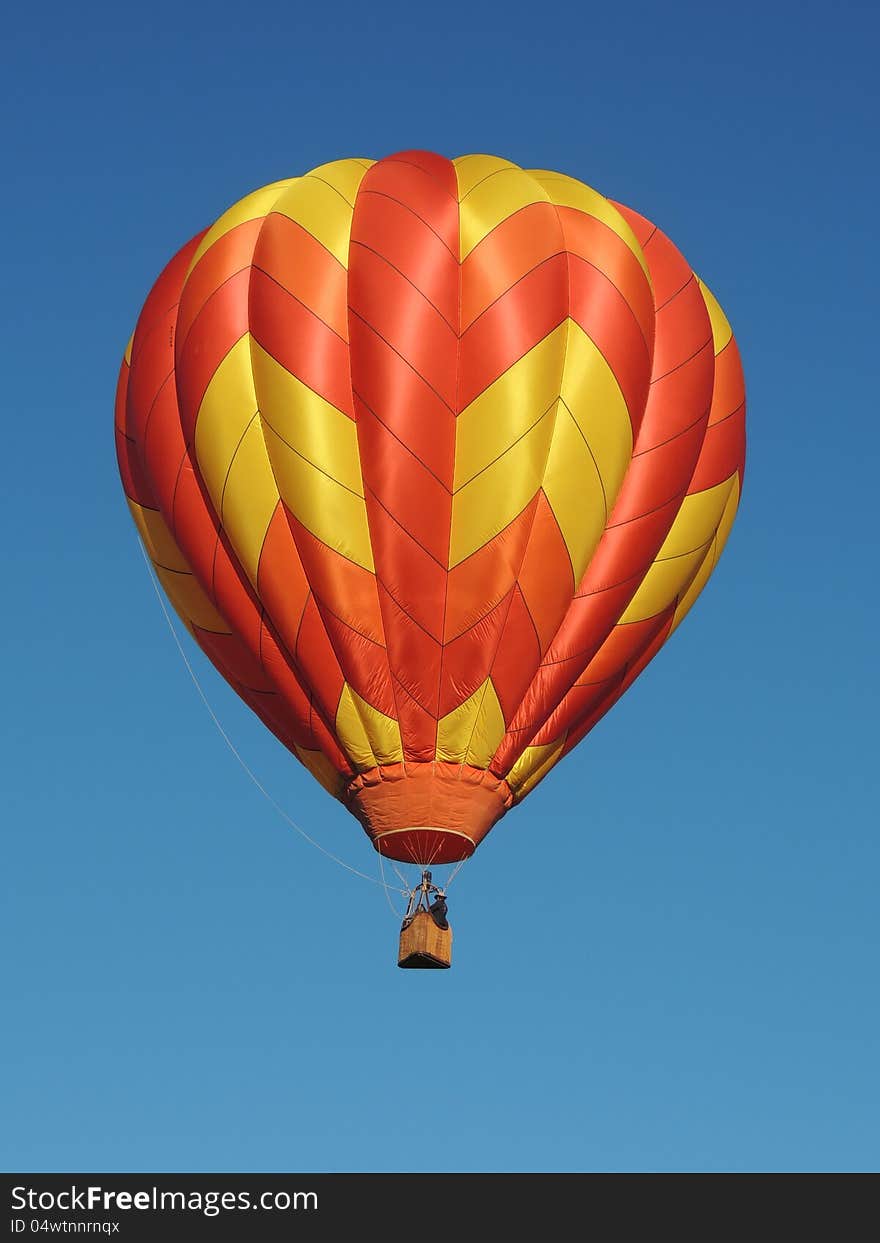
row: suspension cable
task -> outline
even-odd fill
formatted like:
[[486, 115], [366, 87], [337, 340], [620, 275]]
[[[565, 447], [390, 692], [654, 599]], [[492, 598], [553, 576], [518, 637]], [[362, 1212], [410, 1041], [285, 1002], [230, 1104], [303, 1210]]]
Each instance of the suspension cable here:
[[203, 689], [181, 642], [158, 584], [155, 572], [142, 543], [138, 540], [151, 582], [169, 629], [189, 675], [205, 707], [227, 746], [249, 778], [282, 819], [303, 838], [331, 860], [354, 875], [382, 887], [395, 914], [389, 891], [406, 893], [406, 890], [398, 890], [385, 882], [383, 867], [381, 880], [357, 869], [331, 852], [296, 823], [265, 788], [236, 748], [214, 711]]
[[466, 858], [462, 858], [456, 865], [449, 877], [444, 888], [447, 891], [466, 861]]

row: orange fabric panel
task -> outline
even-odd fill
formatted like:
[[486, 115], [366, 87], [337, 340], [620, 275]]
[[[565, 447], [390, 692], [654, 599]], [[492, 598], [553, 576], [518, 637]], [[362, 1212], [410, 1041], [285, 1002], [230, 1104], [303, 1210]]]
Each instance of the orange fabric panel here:
[[277, 691], [260, 664], [235, 634], [221, 634], [204, 630], [197, 626], [193, 628], [200, 645], [225, 678], [236, 684], [236, 691], [249, 690], [258, 695], [277, 695]]
[[605, 642], [577, 680], [575, 686], [588, 687], [622, 676], [621, 671], [640, 657], [669, 619], [670, 609], [663, 614], [642, 621], [616, 626], [611, 632]]
[[[437, 203], [432, 204], [430, 221], [416, 215], [407, 203], [390, 197], [382, 188], [387, 171], [383, 161], [381, 171], [372, 177], [368, 174], [358, 196], [356, 214], [352, 224], [351, 247], [374, 253], [377, 271], [381, 274], [383, 264], [434, 307], [440, 319], [457, 335], [459, 310], [456, 283], [449, 282], [447, 269], [450, 259], [457, 262], [457, 249], [450, 248], [432, 225], [438, 214]], [[365, 317], [378, 327], [375, 312], [381, 317], [382, 308], [373, 308], [374, 315], [365, 307]], [[374, 292], [381, 298], [386, 291], [378, 284]], [[369, 263], [369, 254], [360, 257]]]
[[[607, 526], [598, 549], [576, 593], [575, 600], [592, 600], [598, 595], [622, 587], [633, 593], [637, 584], [666, 537], [681, 502], [682, 479], [677, 475], [671, 484], [675, 490], [670, 499], [632, 518]], [[555, 654], [566, 643], [566, 635], [571, 633], [572, 627], [566, 617], [550, 651]], [[587, 626], [584, 619], [580, 619], [576, 627], [585, 635], [594, 629]], [[622, 612], [626, 606], [618, 603], [613, 606]]]
[[447, 643], [455, 639], [478, 620], [488, 608], [492, 607], [508, 594], [516, 581], [532, 529], [538, 499], [537, 495], [517, 517], [494, 538], [452, 569], [449, 575], [443, 639]]
[[[357, 317], [393, 349], [412, 371], [437, 394], [450, 410], [455, 409], [457, 332], [431, 300], [430, 293], [439, 300], [457, 299], [458, 277], [456, 258], [444, 248], [438, 252], [433, 270], [428, 268], [421, 274], [428, 285], [427, 291], [417, 287], [376, 250], [382, 243], [381, 237], [367, 234], [365, 221], [356, 205], [353, 223], [353, 235], [369, 238], [370, 245], [353, 243], [350, 255], [349, 282], [349, 318]], [[366, 173], [365, 182], [376, 185], [382, 173], [381, 162]], [[352, 357], [353, 378], [356, 382], [359, 364], [357, 358]], [[445, 290], [436, 288], [443, 283]]]
[[512, 593], [505, 625], [504, 641], [500, 643], [492, 664], [492, 678], [505, 721], [510, 723], [538, 669], [541, 653], [539, 635], [529, 611], [521, 589], [517, 585]]
[[191, 259], [206, 231], [204, 229], [177, 251], [160, 274], [152, 287], [140, 312], [132, 341], [130, 361], [132, 369], [139, 365], [139, 356], [145, 342], [160, 325], [164, 329], [169, 310], [176, 311], [180, 299], [182, 282]]
[[550, 258], [562, 254], [565, 248], [556, 207], [547, 202], [537, 202], [523, 207], [503, 221], [484, 237], [463, 260], [461, 267], [461, 332], [465, 331], [482, 312], [526, 275]]
[[298, 663], [309, 668], [309, 688], [324, 717], [331, 723], [334, 719], [345, 680], [325, 628], [314, 596], [310, 595], [305, 606], [297, 637], [295, 655]]
[[[711, 400], [714, 368], [711, 340], [707, 340], [686, 362], [672, 368], [652, 383], [650, 398], [651, 422], [640, 439], [634, 454], [633, 467], [639, 458], [654, 451], [661, 452], [678, 437], [682, 437], [695, 428], [700, 437], [705, 434]], [[676, 479], [686, 478], [694, 463], [684, 458], [676, 472]]]
[[624, 397], [635, 436], [638, 431], [651, 377], [652, 358], [640, 327], [629, 305], [615, 285], [597, 268], [576, 257], [570, 257], [570, 316], [593, 341], [609, 364]]
[[231, 276], [250, 268], [254, 251], [264, 220], [259, 218], [245, 221], [226, 232], [210, 246], [200, 258], [187, 278], [181, 294], [175, 329], [178, 351], [182, 348], [196, 318], [209, 299]]
[[260, 599], [271, 602], [271, 616], [286, 647], [291, 653], [295, 648], [305, 606], [311, 590], [309, 582], [299, 557], [290, 558], [291, 520], [280, 500], [268, 527], [260, 558], [257, 582]]
[[663, 232], [636, 212], [620, 204], [613, 204], [627, 222], [640, 241], [651, 277], [655, 314], [692, 278], [692, 270], [681, 252]]
[[[305, 731], [291, 728], [289, 713], [282, 698], [260, 670], [258, 678], [238, 679], [248, 667], [246, 651], [235, 636], [213, 634], [193, 627], [194, 636], [205, 654], [251, 709], [289, 750], [308, 744], [307, 749], [319, 749], [320, 742], [306, 724]], [[258, 670], [258, 666], [250, 665], [251, 672]]]
[[568, 753], [610, 709], [621, 697], [659, 651], [665, 642], [672, 623], [673, 610], [669, 609], [663, 616], [650, 640], [614, 685], [608, 688], [604, 696], [590, 708], [586, 715], [577, 713], [578, 722], [566, 738], [564, 753]]
[[[368, 500], [368, 516], [372, 519], [375, 506], [371, 501], [379, 504], [409, 536], [408, 542], [420, 546], [444, 571], [448, 554], [452, 498], [450, 490], [416, 457], [406, 441], [391, 433], [380, 420], [361, 407], [356, 397], [358, 413], [358, 438], [365, 489]], [[385, 554], [381, 559], [381, 575], [398, 584], [405, 574], [404, 563], [398, 559], [398, 535], [393, 545], [385, 547]], [[451, 458], [454, 426], [451, 416], [446, 416], [435, 430], [437, 440], [446, 440]], [[433, 604], [435, 597], [427, 597], [425, 604]], [[406, 433], [400, 428], [400, 437]], [[422, 434], [419, 428], [415, 438]]]
[[137, 357], [133, 354], [126, 395], [125, 433], [137, 444], [142, 444], [157, 396], [164, 387], [170, 384], [173, 392], [174, 361], [172, 344], [174, 319], [174, 308], [167, 308], [165, 314], [150, 334], [143, 339]]
[[258, 268], [250, 270], [249, 301], [246, 306], [251, 334], [267, 353], [301, 381], [344, 414], [353, 417], [347, 342], [312, 311]]
[[729, 416], [708, 428], [699, 462], [694, 472], [692, 486], [695, 491], [710, 488], [728, 478], [737, 470], [742, 478], [744, 463], [745, 446], [744, 425], [744, 405]]
[[655, 653], [666, 639], [671, 623], [673, 609], [667, 609], [663, 614], [643, 622], [616, 626], [595, 657], [567, 693], [560, 704], [535, 733], [532, 743], [539, 746], [572, 735], [587, 720], [594, 722], [619, 698], [629, 670], [634, 667], [642, 668], [647, 653]]
[[518, 578], [519, 586], [543, 651], [548, 647], [569, 605], [574, 589], [569, 555], [554, 515], [544, 495], [540, 493], [537, 499], [531, 536]]
[[[359, 631], [374, 644], [384, 645], [383, 627], [374, 574], [344, 557], [317, 539], [289, 512], [285, 511], [287, 521], [292, 532], [304, 566], [309, 570], [301, 570], [302, 590], [311, 588], [318, 600], [337, 613], [341, 621]], [[270, 553], [267, 545], [264, 549], [264, 557]]]
[[563, 206], [557, 209], [566, 248], [571, 253], [599, 270], [618, 290], [637, 322], [650, 357], [653, 353], [655, 311], [652, 289], [636, 256], [623, 239], [610, 228], [594, 217], [573, 208]]
[[683, 286], [657, 308], [654, 364], [654, 381], [677, 368], [706, 346], [712, 346], [712, 332], [707, 310], [695, 275], [690, 272]]
[[[156, 494], [160, 508], [170, 519], [169, 526], [175, 531], [175, 509], [177, 502], [177, 492], [185, 466], [190, 462], [183, 437], [174, 379], [170, 376], [159, 392], [152, 406], [141, 451], [145, 467]], [[190, 464], [188, 482], [195, 484]]]
[[118, 466], [125, 496], [148, 508], [158, 508], [149, 478], [143, 467], [135, 439], [126, 433], [125, 413], [128, 389], [129, 365], [123, 359], [117, 383], [115, 423], [115, 438]]
[[[442, 648], [438, 639], [417, 622], [411, 613], [405, 611], [380, 580], [379, 597], [383, 615], [385, 632], [389, 642], [388, 653], [393, 677], [432, 719], [433, 724], [421, 723], [426, 733], [413, 742], [414, 747], [430, 747], [430, 757], [433, 758], [438, 708]], [[408, 755], [408, 743], [404, 741], [405, 755]], [[431, 736], [430, 744], [427, 737], [428, 732]]]
[[443, 717], [458, 707], [482, 685], [490, 673], [494, 653], [499, 649], [502, 634], [509, 615], [512, 591], [502, 601], [460, 635], [442, 648], [442, 676], [440, 680], [439, 716]]
[[[397, 705], [394, 685], [390, 674], [385, 647], [366, 637], [362, 632], [346, 623], [314, 597], [318, 606], [323, 626], [330, 644], [336, 654], [344, 679], [361, 698], [383, 715], [393, 720], [397, 718]], [[306, 658], [301, 650], [301, 660]]]
[[[643, 250], [657, 231], [657, 226], [638, 212], [613, 199], [608, 199], [610, 203], [625, 219]], [[652, 269], [652, 281], [655, 287], [658, 277]]]
[[194, 439], [198, 412], [208, 386], [218, 367], [232, 348], [248, 332], [248, 295], [250, 270], [244, 270], [233, 276], [211, 295], [197, 315], [185, 340], [178, 347], [176, 365], [176, 383], [181, 423], [188, 444]]
[[[602, 641], [594, 636], [607, 634], [624, 610], [636, 587], [632, 583], [625, 584], [582, 598], [575, 598], [551, 647], [542, 657], [539, 648], [537, 658], [541, 665], [524, 666], [516, 661], [516, 650], [512, 643], [508, 661], [508, 677], [513, 687], [508, 699], [514, 704], [512, 712], [505, 711], [508, 730], [492, 762], [492, 771], [500, 774], [508, 772], [522, 750], [553, 711], [567, 688], [571, 686], [592, 655], [595, 645]], [[526, 653], [534, 659], [526, 625], [521, 625], [516, 632], [518, 641], [526, 646]], [[501, 701], [505, 681], [496, 671], [504, 666], [502, 653], [493, 672]]]
[[[370, 435], [369, 420], [375, 420], [409, 449], [411, 455], [450, 490], [453, 482], [453, 456], [450, 449], [450, 441], [454, 433], [454, 413], [434, 390], [417, 376], [399, 354], [358, 318], [350, 323], [351, 348], [358, 363], [352, 382], [358, 412], [359, 434]], [[363, 468], [365, 455], [362, 450], [361, 457]]]
[[363, 180], [359, 188], [357, 208], [362, 197], [372, 192], [404, 204], [409, 212], [427, 223], [457, 260], [459, 250], [459, 213], [457, 195], [457, 181], [453, 164], [443, 157], [432, 155], [428, 161], [423, 158], [427, 153], [412, 153], [404, 152], [381, 159], [381, 186], [375, 181]]
[[300, 224], [282, 213], [272, 211], [262, 223], [253, 256], [253, 265], [305, 306], [339, 337], [347, 340], [346, 290], [347, 271], [328, 250]]
[[[393, 696], [374, 575], [350, 561], [317, 539], [282, 506], [284, 521], [264, 543], [260, 566], [261, 598], [270, 617], [279, 625], [294, 591], [304, 608], [309, 595], [317, 608], [332, 654], [331, 663], [337, 665], [343, 679], [383, 714], [394, 716]], [[297, 660], [310, 686], [325, 684], [324, 664], [328, 656], [325, 641], [303, 642], [300, 626], [290, 642], [295, 646]], [[331, 699], [320, 699], [333, 719], [341, 685], [335, 678], [328, 685], [332, 686]]]
[[715, 381], [709, 420], [709, 427], [725, 419], [742, 408], [745, 401], [745, 387], [740, 354], [735, 340], [733, 337], [715, 358]]
[[568, 258], [560, 254], [542, 263], [500, 297], [462, 333], [458, 406], [462, 410], [504, 371], [566, 319], [569, 308]]
[[[446, 578], [446, 569], [414, 540], [406, 530], [381, 504], [367, 485], [366, 496], [373, 552], [382, 572], [377, 581], [395, 601], [404, 616], [400, 620], [401, 624], [408, 624], [407, 619], [439, 643], [441, 634], [442, 614], [435, 604], [439, 592], [441, 600]], [[391, 637], [394, 629], [389, 630], [389, 619], [383, 607], [383, 627], [393, 670], [396, 663], [394, 659], [395, 644]]]
[[[398, 680], [392, 671], [392, 681], [394, 688], [398, 722], [402, 739], [406, 739], [405, 750], [407, 762], [413, 764], [433, 764], [436, 752], [437, 713], [435, 708], [427, 709], [411, 693], [412, 679], [408, 678], [406, 683]], [[436, 677], [439, 684], [440, 655], [432, 650], [432, 663], [430, 667], [430, 678]], [[410, 637], [415, 641], [417, 637], [413, 632]]]
[[739, 352], [735, 340], [731, 339], [716, 359], [716, 383], [704, 445], [691, 484], [691, 491], [698, 491], [714, 486], [738, 471], [741, 483], [744, 472], [745, 454], [745, 388]]

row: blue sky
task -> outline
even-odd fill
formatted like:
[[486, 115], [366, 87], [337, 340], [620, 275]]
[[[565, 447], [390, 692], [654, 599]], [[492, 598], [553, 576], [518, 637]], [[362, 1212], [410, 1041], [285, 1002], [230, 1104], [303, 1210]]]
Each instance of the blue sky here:
[[[181, 5], [34, 5], [8, 19], [2, 56], [6, 318], [4, 333], [4, 721], [2, 1167], [11, 1170], [861, 1170], [878, 1168], [877, 810], [876, 85], [877, 12], [869, 4], [449, 5]], [[162, 619], [127, 516], [112, 454], [112, 403], [118, 360], [148, 287], [172, 251], [249, 189], [342, 155], [380, 155], [415, 145], [452, 155], [482, 150], [571, 173], [653, 218], [675, 239], [727, 309], [743, 351], [749, 395], [749, 456], [742, 509], [719, 570], [685, 625], [617, 708], [465, 866], [450, 894], [457, 960], [449, 973], [397, 972], [395, 922], [379, 888], [345, 874], [287, 829], [235, 764], [199, 702]], [[376, 861], [358, 827], [306, 777], [196, 653], [193, 659], [215, 709], [260, 779], [309, 832], [371, 874]]]

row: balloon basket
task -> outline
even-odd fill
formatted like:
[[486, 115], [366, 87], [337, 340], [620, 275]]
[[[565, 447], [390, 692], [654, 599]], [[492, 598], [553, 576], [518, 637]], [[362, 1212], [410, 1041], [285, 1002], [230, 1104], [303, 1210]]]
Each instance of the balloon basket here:
[[405, 969], [442, 969], [451, 967], [452, 939], [451, 928], [442, 929], [435, 923], [434, 919], [427, 911], [419, 910], [401, 927], [398, 966]]

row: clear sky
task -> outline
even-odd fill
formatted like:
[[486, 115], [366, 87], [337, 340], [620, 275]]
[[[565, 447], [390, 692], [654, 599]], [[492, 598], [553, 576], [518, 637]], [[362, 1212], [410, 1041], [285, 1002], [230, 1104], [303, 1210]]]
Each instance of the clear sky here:
[[[5, 23], [2, 55], [4, 454], [3, 986], [1, 1167], [11, 1170], [677, 1170], [876, 1169], [880, 1163], [878, 1023], [877, 494], [877, 10], [871, 4], [422, 4], [85, 3], [18, 6]], [[451, 887], [456, 963], [449, 973], [398, 972], [395, 924], [381, 890], [333, 865], [285, 826], [236, 765], [200, 703], [160, 614], [123, 501], [113, 453], [112, 406], [118, 362], [147, 289], [172, 251], [249, 189], [345, 155], [378, 156], [415, 145], [453, 155], [480, 150], [571, 173], [658, 221], [722, 301], [742, 346], [749, 396], [749, 453], [742, 509], [718, 571], [687, 622], [613, 713], [488, 840]], [[377, 861], [360, 829], [261, 728], [196, 651], [193, 661], [217, 712], [249, 763], [294, 819], [356, 866], [374, 875]]]

